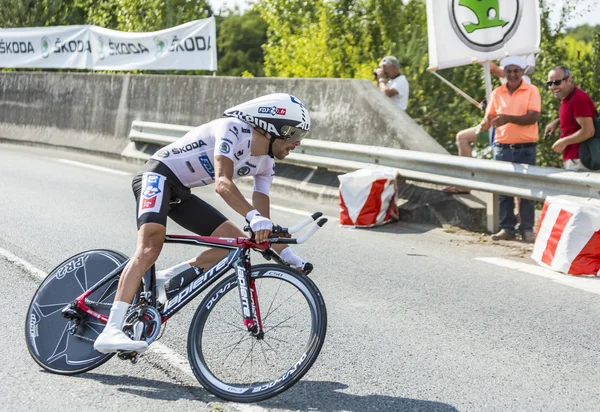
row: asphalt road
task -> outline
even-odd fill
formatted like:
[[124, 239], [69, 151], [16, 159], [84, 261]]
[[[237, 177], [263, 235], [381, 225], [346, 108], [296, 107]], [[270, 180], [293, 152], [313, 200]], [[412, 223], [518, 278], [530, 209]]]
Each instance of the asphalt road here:
[[[72, 378], [43, 372], [27, 353], [23, 330], [28, 304], [41, 280], [36, 271], [47, 272], [68, 257], [86, 249], [111, 248], [130, 255], [135, 247], [134, 202], [130, 187], [131, 177], [140, 166], [73, 152], [0, 144], [0, 309], [0, 381], [0, 410], [13, 411], [121, 411], [127, 409], [226, 411], [581, 411], [600, 411], [599, 368], [599, 281], [552, 274], [537, 267], [529, 258], [531, 247], [515, 242], [497, 246], [482, 236], [399, 222], [369, 231], [339, 228], [337, 205], [319, 203], [298, 193], [273, 191], [273, 221], [288, 226], [300, 220], [304, 214], [320, 210], [333, 219], [307, 243], [294, 248], [302, 257], [316, 264], [312, 276], [323, 294], [329, 314], [328, 335], [321, 355], [307, 375], [296, 386], [279, 396], [256, 405], [240, 405], [221, 401], [205, 391], [191, 375], [185, 362], [188, 327], [196, 307], [190, 305], [168, 322], [158, 350], [152, 350], [135, 365], [114, 358], [95, 370]], [[190, 247], [167, 245], [158, 263], [159, 269], [187, 260], [194, 252]], [[226, 207], [210, 187], [194, 191], [241, 225], [244, 220]], [[171, 221], [168, 232], [182, 233]]]

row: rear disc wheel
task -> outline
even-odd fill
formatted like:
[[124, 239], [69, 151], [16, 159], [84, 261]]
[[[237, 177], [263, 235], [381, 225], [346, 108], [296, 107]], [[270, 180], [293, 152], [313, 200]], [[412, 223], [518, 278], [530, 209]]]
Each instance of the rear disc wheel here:
[[[66, 306], [127, 260], [126, 256], [118, 252], [110, 250], [90, 250], [76, 255], [66, 260], [49, 273], [36, 292], [29, 306], [25, 326], [25, 333], [28, 349], [32, 357], [42, 368], [57, 374], [72, 375], [88, 371], [99, 366], [111, 358], [114, 354], [103, 354], [94, 350], [93, 345], [98, 335], [103, 331], [105, 324], [99, 320], [84, 314], [78, 319], [66, 319], [61, 312]], [[108, 316], [117, 290], [119, 275], [116, 276], [91, 294], [86, 301], [91, 309]]]

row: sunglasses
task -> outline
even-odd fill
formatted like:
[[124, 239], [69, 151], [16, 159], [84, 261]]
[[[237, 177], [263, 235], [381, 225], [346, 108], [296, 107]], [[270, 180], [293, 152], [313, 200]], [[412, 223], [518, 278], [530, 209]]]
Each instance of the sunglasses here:
[[309, 131], [298, 128], [291, 126], [282, 126], [281, 131], [282, 133], [281, 138], [285, 139], [287, 142], [294, 143], [300, 142], [308, 133]]
[[547, 87], [551, 87], [552, 85], [556, 86], [560, 86], [563, 81], [567, 80], [570, 76], [565, 77], [565, 78], [552, 81], [546, 81]]

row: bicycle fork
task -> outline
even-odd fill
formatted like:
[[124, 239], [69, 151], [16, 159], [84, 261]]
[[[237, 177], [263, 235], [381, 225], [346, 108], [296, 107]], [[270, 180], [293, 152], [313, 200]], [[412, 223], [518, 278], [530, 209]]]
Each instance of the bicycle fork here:
[[236, 266], [237, 284], [239, 293], [244, 325], [246, 329], [259, 339], [263, 338], [264, 334], [260, 312], [258, 297], [255, 285], [255, 281], [251, 278], [251, 271], [248, 258], [241, 257]]

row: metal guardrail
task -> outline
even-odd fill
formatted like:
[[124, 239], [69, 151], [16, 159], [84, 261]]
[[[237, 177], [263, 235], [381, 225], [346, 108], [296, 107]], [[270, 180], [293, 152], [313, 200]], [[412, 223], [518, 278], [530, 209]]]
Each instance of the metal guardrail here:
[[[600, 173], [570, 172], [562, 169], [541, 167], [521, 164], [391, 148], [304, 139], [298, 148], [286, 158], [285, 162], [302, 166], [310, 166], [342, 171], [353, 171], [368, 167], [386, 167], [395, 169], [400, 176], [406, 179], [443, 185], [464, 187], [494, 194], [494, 198], [488, 201], [488, 229], [494, 231], [498, 223], [496, 194], [514, 196], [538, 200], [543, 200], [550, 195], [568, 195], [583, 198], [600, 199]], [[139, 148], [131, 145], [150, 145], [152, 152], [182, 136], [194, 127], [149, 122], [133, 121], [129, 137], [132, 142], [123, 152], [123, 156], [142, 158], [149, 158], [151, 154], [141, 152]]]
[[540, 200], [552, 195], [568, 195], [586, 198], [600, 199], [600, 173], [569, 172], [561, 169], [448, 155], [380, 147], [333, 142], [310, 140], [305, 139], [297, 150], [303, 154], [292, 153], [288, 158], [293, 162], [322, 167], [343, 167], [347, 165], [348, 170], [355, 169], [359, 165], [384, 166], [396, 169], [401, 176], [409, 180], [421, 181], [445, 185], [467, 187], [471, 189], [511, 196]]
[[[600, 173], [569, 172], [562, 169], [542, 167], [520, 164], [400, 149], [304, 139], [299, 147], [286, 158], [286, 163], [348, 171], [357, 170], [366, 167], [389, 167], [397, 170], [405, 179], [447, 185], [465, 187], [486, 192], [542, 200], [551, 195], [569, 195], [579, 197], [600, 199]], [[129, 137], [132, 142], [145, 143], [161, 146], [167, 145], [191, 130], [191, 126], [176, 125], [150, 122], [133, 121]], [[141, 156], [147, 158], [151, 155]]]
[[181, 137], [194, 128], [191, 126], [178, 125], [139, 121], [133, 121], [129, 136], [130, 140], [140, 142], [158, 144], [163, 146], [171, 143]]
[[181, 137], [194, 128], [193, 126], [169, 124], [140, 121], [133, 121], [129, 135], [130, 142], [122, 152], [121, 155], [125, 157], [146, 160], [159, 148], [169, 144]]

